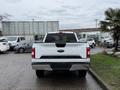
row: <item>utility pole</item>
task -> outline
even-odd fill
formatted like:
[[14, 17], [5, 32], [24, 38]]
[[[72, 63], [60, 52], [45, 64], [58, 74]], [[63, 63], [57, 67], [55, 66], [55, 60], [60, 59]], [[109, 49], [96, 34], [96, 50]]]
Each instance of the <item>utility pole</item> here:
[[98, 19], [95, 19], [95, 25], [97, 29], [98, 27]]
[[35, 34], [34, 31], [34, 19], [32, 19], [32, 26], [33, 36]]

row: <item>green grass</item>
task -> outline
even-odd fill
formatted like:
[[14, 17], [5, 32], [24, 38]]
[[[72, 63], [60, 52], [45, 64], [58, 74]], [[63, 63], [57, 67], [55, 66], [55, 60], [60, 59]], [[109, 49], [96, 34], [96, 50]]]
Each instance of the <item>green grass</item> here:
[[120, 58], [114, 57], [107, 55], [105, 55], [101, 53], [94, 55], [91, 56], [91, 68], [100, 76], [102, 80], [106, 82], [112, 89], [113, 90], [120, 90]]

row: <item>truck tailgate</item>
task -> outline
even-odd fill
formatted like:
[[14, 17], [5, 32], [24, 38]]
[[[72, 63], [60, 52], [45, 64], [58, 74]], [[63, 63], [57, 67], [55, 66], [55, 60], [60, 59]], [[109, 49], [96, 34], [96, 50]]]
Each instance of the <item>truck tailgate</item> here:
[[81, 58], [86, 58], [86, 50], [87, 44], [85, 43], [67, 43], [64, 45], [59, 47], [54, 43], [35, 43], [33, 46], [34, 49], [35, 47], [35, 58], [38, 59], [81, 59], [79, 58], [83, 59]]

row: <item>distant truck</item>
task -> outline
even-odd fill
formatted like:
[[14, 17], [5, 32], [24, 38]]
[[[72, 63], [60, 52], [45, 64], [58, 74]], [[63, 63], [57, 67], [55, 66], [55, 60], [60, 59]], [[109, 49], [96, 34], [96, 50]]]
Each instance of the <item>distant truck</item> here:
[[85, 77], [88, 70], [89, 70], [90, 62], [90, 48], [88, 44], [89, 43], [83, 42], [79, 42], [76, 34], [72, 32], [54, 32], [50, 33], [47, 33], [45, 36], [43, 41], [42, 42], [38, 42], [38, 41], [33, 44], [32, 49], [32, 67], [36, 72], [37, 77], [39, 78], [44, 76], [44, 72], [47, 71], [61, 71], [63, 70], [76, 71], [78, 72], [80, 77]]

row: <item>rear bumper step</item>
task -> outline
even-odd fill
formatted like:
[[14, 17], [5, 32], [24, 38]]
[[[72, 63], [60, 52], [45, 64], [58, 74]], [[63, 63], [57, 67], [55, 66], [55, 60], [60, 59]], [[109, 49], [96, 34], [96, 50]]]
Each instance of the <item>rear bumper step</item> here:
[[32, 62], [32, 65], [36, 65], [49, 64], [49, 65], [52, 64], [90, 64], [90, 62]]
[[60, 63], [56, 62], [58, 63], [53, 62], [55, 63], [51, 62], [46, 62], [48, 63], [44, 62], [46, 63], [41, 62], [43, 63], [39, 62], [33, 62], [32, 64], [32, 68], [36, 70], [45, 70], [49, 71], [56, 70], [68, 70], [72, 71], [79, 70], [88, 70], [90, 65], [90, 63], [86, 62], [65, 62], [61, 63], [60, 61]]

